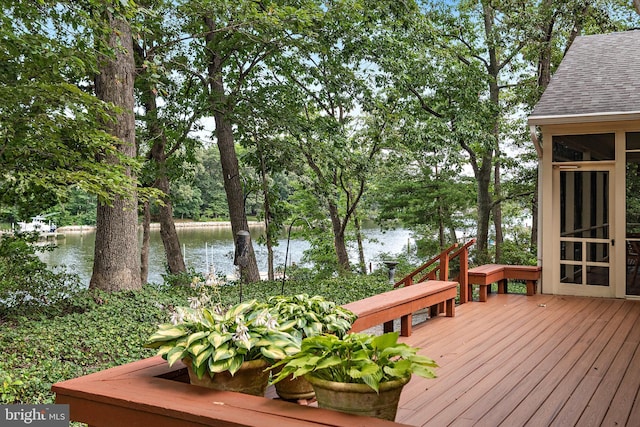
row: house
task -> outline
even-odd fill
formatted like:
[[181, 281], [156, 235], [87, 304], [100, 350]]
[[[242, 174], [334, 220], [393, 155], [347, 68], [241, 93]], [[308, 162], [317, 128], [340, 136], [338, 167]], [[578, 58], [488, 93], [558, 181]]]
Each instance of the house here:
[[640, 299], [640, 275], [638, 271], [640, 256], [640, 30], [577, 37], [528, 120], [533, 141], [539, 154], [539, 262], [542, 267], [541, 292], [555, 294]]

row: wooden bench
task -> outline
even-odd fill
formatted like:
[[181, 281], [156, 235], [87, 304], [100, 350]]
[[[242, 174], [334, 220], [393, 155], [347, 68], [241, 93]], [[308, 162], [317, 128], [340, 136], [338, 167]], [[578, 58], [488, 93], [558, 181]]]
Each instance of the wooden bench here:
[[453, 317], [455, 313], [455, 299], [457, 295], [457, 282], [431, 280], [399, 288], [344, 305], [344, 307], [354, 312], [358, 317], [352, 327], [351, 332], [358, 332], [384, 323], [384, 332], [393, 331], [393, 320], [401, 318], [401, 336], [410, 336], [412, 328], [412, 314], [421, 309], [430, 307], [432, 316], [437, 315], [443, 310], [447, 317]]
[[476, 267], [468, 270], [468, 295], [470, 300], [472, 297], [472, 285], [479, 285], [479, 301], [485, 302], [492, 283], [498, 282], [498, 293], [507, 293], [507, 283], [509, 279], [526, 280], [527, 294], [529, 296], [536, 294], [536, 282], [540, 279], [541, 271], [541, 267], [537, 266], [511, 265], [495, 264], [489, 264]]

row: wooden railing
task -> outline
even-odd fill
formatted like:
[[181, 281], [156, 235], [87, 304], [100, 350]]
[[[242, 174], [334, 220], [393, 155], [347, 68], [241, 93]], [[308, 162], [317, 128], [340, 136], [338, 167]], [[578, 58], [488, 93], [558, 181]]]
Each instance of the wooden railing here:
[[[449, 265], [451, 260], [459, 257], [460, 266], [459, 267], [459, 274], [453, 280], [460, 284], [460, 304], [467, 302], [468, 281], [469, 247], [475, 244], [476, 240], [472, 239], [457, 250], [459, 244], [455, 243], [430, 260], [410, 273], [405, 277], [394, 284], [394, 288], [402, 286], [408, 286], [425, 281], [438, 279], [444, 281], [448, 281], [449, 269]], [[437, 263], [435, 267], [425, 273], [426, 269]], [[422, 273], [418, 279], [415, 277]]]

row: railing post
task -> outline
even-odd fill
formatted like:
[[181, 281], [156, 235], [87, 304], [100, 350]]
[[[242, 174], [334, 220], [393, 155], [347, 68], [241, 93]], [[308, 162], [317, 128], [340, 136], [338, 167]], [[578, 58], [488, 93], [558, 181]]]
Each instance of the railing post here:
[[439, 279], [442, 281], [447, 281], [448, 279], [449, 267], [449, 253], [450, 252], [446, 251], [441, 253], [439, 263], [440, 268], [439, 275]]
[[468, 302], [470, 297], [469, 293], [468, 278], [468, 247], [466, 244], [462, 251], [460, 254], [460, 271], [459, 278], [460, 290], [460, 294], [459, 303], [462, 304]]

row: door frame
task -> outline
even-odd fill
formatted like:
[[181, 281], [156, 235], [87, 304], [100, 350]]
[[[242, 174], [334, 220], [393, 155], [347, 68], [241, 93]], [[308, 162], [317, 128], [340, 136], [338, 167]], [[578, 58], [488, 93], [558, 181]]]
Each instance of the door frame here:
[[[616, 297], [616, 272], [617, 271], [616, 256], [617, 245], [614, 244], [616, 236], [616, 198], [615, 173], [616, 165], [614, 161], [599, 161], [597, 162], [570, 162], [553, 165], [553, 198], [552, 231], [553, 259], [554, 293], [558, 294], [597, 297]], [[571, 171], [592, 172], [603, 171], [608, 172], [609, 180], [608, 179], [609, 210], [608, 214], [609, 224], [609, 286], [561, 283], [560, 278], [561, 245], [560, 226], [561, 222], [560, 211], [560, 171]], [[583, 250], [583, 259], [587, 254]]]

